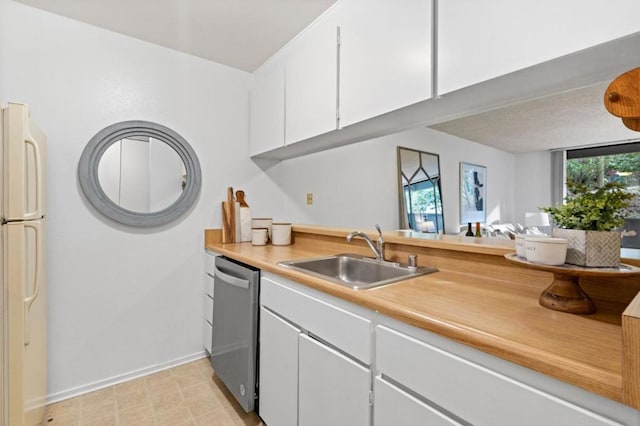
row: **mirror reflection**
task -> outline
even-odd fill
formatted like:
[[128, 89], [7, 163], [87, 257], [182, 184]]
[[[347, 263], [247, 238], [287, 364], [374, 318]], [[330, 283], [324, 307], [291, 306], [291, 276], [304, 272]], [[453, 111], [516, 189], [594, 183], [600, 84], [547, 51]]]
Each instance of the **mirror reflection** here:
[[398, 147], [397, 151], [398, 163], [398, 173], [400, 208], [400, 228], [409, 229], [420, 232], [433, 233], [444, 232], [444, 221], [442, 205], [439, 160], [439, 155], [408, 148]]
[[98, 167], [98, 175], [99, 183], [105, 193], [114, 203], [123, 208], [135, 212], [146, 213], [159, 211], [166, 208], [175, 202], [180, 196], [186, 184], [186, 171], [184, 163], [176, 151], [163, 141], [146, 136], [130, 136], [115, 142], [108, 147], [100, 159]]

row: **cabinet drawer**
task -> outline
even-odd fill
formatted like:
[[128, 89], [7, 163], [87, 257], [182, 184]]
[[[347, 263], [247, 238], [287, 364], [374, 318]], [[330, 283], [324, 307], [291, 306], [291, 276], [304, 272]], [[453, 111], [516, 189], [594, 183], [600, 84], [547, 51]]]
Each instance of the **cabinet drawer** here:
[[205, 273], [206, 273], [212, 276], [214, 275], [215, 265], [215, 261], [216, 255], [213, 254], [209, 252], [205, 252]]
[[374, 387], [375, 396], [374, 413], [374, 424], [377, 426], [411, 426], [423, 424], [433, 426], [460, 426], [462, 425], [404, 391], [379, 377], [376, 377]]
[[261, 304], [271, 309], [280, 315], [321, 339], [333, 345], [367, 364], [371, 364], [371, 321], [316, 298], [302, 293], [263, 276], [261, 283]]
[[203, 323], [203, 345], [206, 350], [209, 354], [211, 353], [212, 339], [212, 324], [208, 321], [204, 320]]
[[537, 426], [542, 424], [596, 426], [621, 424], [527, 385], [426, 343], [400, 333], [384, 326], [376, 326], [376, 356], [378, 369], [383, 375], [391, 378], [422, 396], [472, 424], [497, 426], [504, 425]]
[[205, 295], [203, 299], [204, 301], [204, 319], [212, 324], [213, 320], [213, 300], [210, 296], [206, 295]]
[[205, 274], [205, 294], [211, 297], [212, 299], [214, 296], [214, 277], [211, 275], [207, 274]]

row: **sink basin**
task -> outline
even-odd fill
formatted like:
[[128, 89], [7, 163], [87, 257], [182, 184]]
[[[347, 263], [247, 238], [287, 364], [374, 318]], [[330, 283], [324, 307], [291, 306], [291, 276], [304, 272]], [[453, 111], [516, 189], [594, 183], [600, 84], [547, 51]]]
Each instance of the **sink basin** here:
[[391, 262], [384, 262], [358, 255], [350, 254], [339, 254], [331, 256], [282, 262], [277, 263], [279, 265], [309, 274], [339, 284], [355, 289], [368, 289], [438, 271], [434, 268], [420, 267], [413, 269]]

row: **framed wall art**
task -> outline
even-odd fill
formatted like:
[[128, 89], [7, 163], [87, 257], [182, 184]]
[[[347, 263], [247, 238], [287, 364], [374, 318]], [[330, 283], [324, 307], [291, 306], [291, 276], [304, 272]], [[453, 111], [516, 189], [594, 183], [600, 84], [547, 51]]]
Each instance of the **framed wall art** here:
[[463, 224], [470, 222], [474, 223], [477, 222], [486, 223], [486, 193], [487, 187], [486, 174], [486, 167], [468, 163], [460, 162], [460, 223]]

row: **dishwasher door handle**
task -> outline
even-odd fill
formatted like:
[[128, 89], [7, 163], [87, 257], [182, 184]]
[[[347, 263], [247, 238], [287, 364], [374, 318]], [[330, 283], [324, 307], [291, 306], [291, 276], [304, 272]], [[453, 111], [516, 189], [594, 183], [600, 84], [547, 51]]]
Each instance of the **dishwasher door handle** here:
[[238, 278], [222, 272], [216, 267], [214, 267], [214, 275], [220, 277], [223, 281], [227, 283], [241, 288], [248, 289], [249, 287], [249, 280]]

